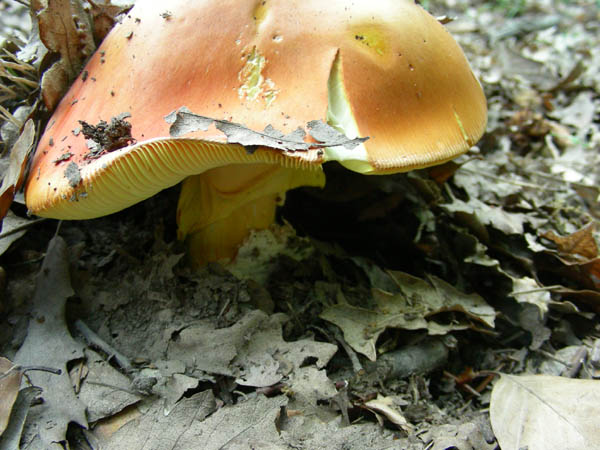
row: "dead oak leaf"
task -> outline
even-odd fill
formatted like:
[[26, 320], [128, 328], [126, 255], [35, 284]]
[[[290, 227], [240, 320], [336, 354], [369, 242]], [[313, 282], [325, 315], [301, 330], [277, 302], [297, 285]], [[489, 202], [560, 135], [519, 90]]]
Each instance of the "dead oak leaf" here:
[[98, 1], [87, 0], [91, 7], [91, 15], [93, 23], [94, 38], [97, 43], [101, 42], [115, 24], [119, 15], [126, 13], [130, 10], [133, 5], [133, 1], [127, 4], [121, 5], [115, 5], [111, 3], [111, 0], [96, 0]]
[[597, 406], [600, 401], [600, 384], [595, 380], [584, 380], [538, 375], [525, 375], [519, 376], [503, 375], [495, 384], [491, 395], [490, 412], [491, 425], [502, 449], [513, 449], [522, 448], [552, 450], [567, 449], [600, 448], [600, 429], [597, 423]]
[[14, 366], [11, 361], [3, 357], [0, 357], [0, 436], [4, 432], [8, 424], [12, 409], [18, 394], [21, 382], [21, 378], [22, 372], [19, 370], [14, 370]]
[[76, 2], [68, 0], [31, 0], [31, 9], [32, 15], [37, 21], [40, 39], [49, 51], [60, 55], [60, 59], [51, 66], [44, 74], [41, 81], [42, 97], [48, 109], [53, 110], [71, 82], [79, 73], [84, 63], [96, 48], [92, 35], [92, 25], [90, 19], [81, 2]]
[[598, 250], [596, 242], [593, 235], [596, 225], [592, 222], [579, 230], [567, 236], [560, 236], [552, 231], [545, 232], [542, 236], [555, 243], [560, 256], [568, 260], [580, 262], [598, 257]]
[[216, 328], [213, 321], [201, 321], [187, 327], [180, 332], [177, 339], [169, 344], [168, 356], [170, 360], [177, 360], [185, 362], [188, 368], [198, 369], [208, 373], [236, 377], [236, 383], [247, 386], [262, 387], [273, 385], [301, 367], [306, 360], [313, 359], [318, 369], [324, 368], [337, 350], [335, 345], [304, 339], [290, 342], [283, 340], [282, 325], [288, 318], [282, 314], [276, 314], [269, 316], [263, 312], [256, 310], [248, 313], [232, 326], [224, 328]]
[[21, 134], [11, 149], [9, 166], [4, 176], [0, 190], [0, 220], [5, 217], [16, 193], [22, 185], [27, 164], [27, 158], [33, 146], [35, 135], [35, 127], [33, 122], [30, 118], [25, 124]]
[[[394, 294], [375, 288], [371, 291], [376, 305], [372, 310], [341, 303], [331, 306], [322, 312], [319, 317], [336, 325], [342, 330], [345, 340], [355, 351], [364, 355], [372, 361], [376, 360], [377, 353], [376, 344], [378, 338], [387, 328], [397, 328], [407, 330], [426, 330], [431, 335], [442, 335], [454, 330], [463, 330], [478, 322], [491, 329], [494, 325], [495, 311], [478, 294], [465, 294], [442, 280], [432, 276], [425, 280], [397, 271], [388, 271], [401, 292]], [[454, 319], [450, 323], [438, 322], [438, 317], [448, 312], [456, 313]]]
[[283, 438], [277, 428], [282, 409], [288, 405], [288, 398], [282, 395], [271, 398], [263, 396], [251, 396], [236, 403], [217, 409], [216, 400], [210, 389], [182, 399], [177, 403], [169, 415], [164, 415], [162, 402], [158, 399], [147, 405], [141, 414], [126, 423], [110, 436], [97, 436], [101, 449], [112, 450], [152, 448], [158, 450], [167, 450], [201, 448], [207, 450], [254, 448], [283, 448]]
[[556, 256], [565, 266], [565, 271], [569, 277], [585, 285], [596, 289], [600, 289], [600, 258], [598, 254], [598, 247], [593, 234], [596, 228], [596, 224], [592, 222], [579, 230], [567, 236], [559, 236], [552, 231], [548, 231], [541, 236], [555, 243], [557, 250]]
[[61, 237], [55, 237], [49, 243], [48, 250], [38, 277], [33, 302], [32, 318], [29, 324], [26, 338], [15, 358], [15, 362], [24, 366], [44, 366], [62, 370], [60, 375], [44, 372], [31, 372], [28, 377], [32, 384], [43, 389], [42, 395], [44, 402], [31, 409], [29, 426], [35, 428], [38, 435], [44, 448], [52, 448], [53, 444], [65, 440], [68, 424], [73, 421], [83, 427], [87, 427], [85, 407], [76, 396], [67, 369], [67, 364], [73, 360], [83, 358], [83, 347], [70, 336], [65, 317], [65, 307], [67, 299], [74, 295], [70, 280], [66, 243]]

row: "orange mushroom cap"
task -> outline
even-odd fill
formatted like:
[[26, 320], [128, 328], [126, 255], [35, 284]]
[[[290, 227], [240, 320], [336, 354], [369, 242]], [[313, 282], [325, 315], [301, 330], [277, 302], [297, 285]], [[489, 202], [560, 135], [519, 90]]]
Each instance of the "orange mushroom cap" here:
[[[200, 211], [188, 213], [181, 206], [207, 200], [206, 192], [196, 195], [193, 186], [220, 192], [222, 184], [231, 190], [222, 195], [209, 195], [213, 200], [246, 189], [255, 189], [251, 201], [276, 203], [287, 189], [302, 185], [323, 185], [320, 164], [334, 159], [350, 169], [367, 174], [399, 172], [444, 162], [466, 151], [482, 135], [486, 121], [486, 104], [483, 92], [459, 46], [439, 22], [411, 0], [263, 0], [251, 1], [173, 0], [165, 4], [149, 0], [139, 0], [122, 22], [114, 27], [56, 109], [37, 147], [25, 191], [29, 211], [40, 216], [69, 219], [93, 218], [118, 211], [192, 175], [213, 171], [199, 182], [187, 182], [180, 203], [180, 236], [196, 230], [210, 215], [216, 222], [226, 220], [226, 214]], [[240, 145], [232, 144], [214, 127], [173, 139], [164, 116], [184, 106], [196, 114], [241, 124], [259, 132], [269, 125], [286, 134], [314, 120], [324, 120], [351, 139], [361, 136], [370, 138], [354, 149], [339, 146], [293, 151], [261, 147], [250, 153]], [[80, 131], [83, 126], [120, 117], [122, 128], [132, 127], [115, 144], [100, 148]], [[287, 176], [273, 176], [273, 186], [266, 190], [264, 177], [272, 177], [270, 165], [284, 166]], [[232, 165], [243, 167], [248, 164], [265, 165], [233, 174], [217, 168]], [[257, 226], [264, 226], [273, 213], [256, 215]], [[255, 179], [264, 186], [256, 189], [248, 182], [230, 183], [234, 180]], [[235, 220], [248, 220], [245, 212]]]
[[[26, 191], [27, 204], [33, 214], [61, 218], [91, 218], [120, 210], [190, 176], [221, 164], [221, 156], [205, 155], [223, 148], [224, 138], [217, 130], [190, 133], [186, 139], [172, 140], [164, 116], [184, 105], [196, 113], [244, 124], [250, 129], [261, 130], [268, 124], [287, 133], [315, 119], [325, 119], [349, 135], [369, 136], [369, 140], [358, 149], [287, 153], [262, 148], [259, 153], [263, 161], [303, 168], [337, 158], [349, 168], [366, 173], [386, 173], [413, 169], [449, 160], [469, 148], [482, 134], [486, 120], [486, 105], [482, 91], [458, 45], [437, 21], [411, 0], [368, 0], [323, 2], [319, 0], [199, 1], [173, 0], [167, 4], [146, 0], [139, 0], [124, 20], [112, 30], [59, 105], [49, 123], [33, 159]], [[74, 133], [81, 120], [92, 124], [129, 112], [134, 143], [95, 158], [86, 158], [89, 152], [84, 135]], [[252, 161], [240, 146], [229, 146], [229, 153], [239, 154], [240, 162]], [[70, 177], [64, 174], [72, 162]]]

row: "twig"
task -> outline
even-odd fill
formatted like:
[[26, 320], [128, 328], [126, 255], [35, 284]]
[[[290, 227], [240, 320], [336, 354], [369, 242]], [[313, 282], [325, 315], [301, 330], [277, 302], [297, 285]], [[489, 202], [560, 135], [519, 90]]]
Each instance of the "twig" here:
[[330, 325], [326, 329], [316, 326], [311, 327], [322, 333], [326, 336], [331, 340], [330, 333], [333, 334], [333, 338], [339, 342], [346, 352], [352, 364], [354, 372], [357, 373], [364, 369], [359, 360], [357, 355], [347, 343], [344, 339], [343, 335], [337, 327]]
[[512, 180], [489, 173], [484, 171], [476, 170], [472, 170], [464, 167], [464, 164], [459, 170], [472, 174], [476, 175], [480, 175], [497, 181], [522, 187], [526, 187], [535, 189], [539, 190], [561, 192], [565, 189], [559, 188], [555, 188], [527, 182]]
[[540, 349], [532, 349], [532, 351], [540, 354], [547, 358], [560, 364], [564, 366], [566, 368], [570, 367], [568, 363], [560, 359], [551, 353], [547, 351]]
[[[539, 177], [548, 179], [555, 182], [565, 184], [569, 186], [573, 186], [592, 189], [599, 190], [599, 187], [594, 185], [571, 181], [564, 180], [555, 176], [537, 171], [529, 170], [521, 168], [522, 171]], [[578, 167], [577, 170], [583, 170]]]
[[569, 364], [568, 369], [564, 371], [563, 376], [571, 378], [575, 378], [581, 369], [586, 360], [587, 360], [588, 354], [587, 348], [582, 346], [576, 353]]
[[508, 294], [509, 296], [513, 297], [518, 295], [522, 295], [532, 293], [543, 292], [563, 289], [565, 287], [563, 286], [557, 285], [554, 285], [550, 286], [545, 286], [543, 287], [520, 291], [514, 291]]
[[40, 218], [28, 222], [18, 226], [10, 230], [0, 233], [0, 239], [18, 232], [33, 226], [43, 221], [48, 220], [45, 218]]
[[19, 128], [22, 124], [6, 109], [0, 105], [0, 117], [4, 117], [6, 121], [10, 121], [14, 125]]
[[18, 365], [14, 365], [4, 373], [0, 374], [0, 380], [6, 377], [12, 373], [16, 371], [21, 371], [23, 374], [29, 371], [41, 371], [51, 373], [56, 375], [60, 375], [62, 373], [61, 369], [57, 369], [45, 366], [23, 366], [16, 364]]
[[126, 357], [120, 353], [109, 344], [104, 341], [83, 322], [79, 319], [77, 319], [74, 324], [75, 328], [80, 332], [90, 345], [94, 346], [101, 350], [108, 355], [108, 359], [114, 358], [115, 362], [123, 369], [127, 372], [132, 371], [132, 366], [127, 357]]
[[131, 395], [138, 396], [140, 395], [140, 393], [131, 389], [121, 387], [104, 383], [95, 381], [91, 381], [87, 380], [84, 382], [87, 384], [94, 385], [120, 391], [125, 392]]

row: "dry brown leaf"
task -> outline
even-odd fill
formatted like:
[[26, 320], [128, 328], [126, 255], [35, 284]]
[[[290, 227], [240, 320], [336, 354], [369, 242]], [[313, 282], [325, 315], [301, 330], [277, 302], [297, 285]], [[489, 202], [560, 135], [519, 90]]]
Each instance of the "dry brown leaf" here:
[[23, 435], [24, 427], [29, 413], [35, 398], [40, 396], [42, 390], [34, 386], [30, 386], [24, 388], [19, 391], [16, 399], [13, 405], [8, 425], [4, 431], [0, 436], [0, 448], [5, 449], [18, 449], [22, 438], [26, 439]]
[[36, 291], [33, 298], [32, 317], [29, 322], [26, 339], [14, 358], [16, 362], [24, 366], [43, 366], [61, 370], [60, 374], [38, 371], [30, 373], [28, 377], [32, 384], [43, 389], [43, 403], [31, 409], [28, 421], [29, 432], [37, 436], [38, 441], [30, 448], [52, 448], [53, 443], [64, 441], [69, 423], [76, 423], [85, 428], [87, 424], [85, 405], [76, 397], [67, 368], [69, 362], [84, 357], [82, 345], [73, 339], [68, 328], [65, 316], [66, 300], [75, 294], [70, 282], [69, 263], [66, 244], [63, 239], [57, 236], [50, 241], [46, 255], [37, 279]]
[[588, 288], [600, 289], [600, 258], [598, 254], [598, 247], [593, 233], [597, 225], [593, 222], [568, 236], [560, 236], [551, 231], [546, 232], [542, 236], [550, 240], [556, 244], [557, 248], [557, 252], [556, 257], [566, 266], [562, 271], [568, 277]]
[[368, 409], [383, 415], [405, 432], [409, 433], [413, 430], [413, 426], [408, 422], [402, 413], [400, 406], [396, 404], [396, 399], [392, 397], [388, 397], [378, 394], [377, 398], [364, 403], [364, 406]]
[[[336, 325], [342, 330], [345, 340], [355, 351], [364, 355], [372, 361], [377, 359], [376, 343], [379, 336], [388, 328], [396, 328], [408, 330], [424, 329], [431, 335], [442, 335], [454, 330], [462, 330], [470, 327], [475, 321], [491, 328], [494, 328], [495, 312], [478, 294], [466, 294], [432, 275], [427, 281], [399, 271], [388, 271], [401, 292], [394, 294], [374, 288], [372, 292], [376, 305], [372, 310], [343, 303], [339, 303], [327, 308], [320, 314], [321, 318]], [[449, 323], [436, 322], [436, 316], [447, 311], [455, 311], [459, 313], [454, 320]]]
[[4, 254], [14, 242], [21, 238], [27, 231], [27, 228], [32, 224], [44, 219], [33, 220], [20, 217], [16, 215], [9, 209], [6, 215], [3, 219], [2, 226], [2, 233], [0, 233], [0, 255]]
[[[286, 319], [282, 313], [268, 316], [263, 312], [256, 310], [250, 312], [231, 327], [216, 328], [214, 322], [209, 320], [198, 321], [182, 330], [177, 340], [170, 343], [167, 354], [169, 359], [184, 362], [187, 366], [210, 373], [236, 377], [236, 383], [248, 386], [261, 387], [270, 386], [278, 382], [287, 375], [287, 370], [300, 368], [308, 358], [320, 369], [324, 368], [337, 350], [336, 345], [305, 339], [289, 342], [285, 341], [282, 336], [282, 326]], [[200, 353], [203, 357], [197, 358]]]
[[562, 288], [553, 290], [554, 293], [560, 294], [564, 301], [571, 301], [578, 305], [584, 305], [588, 306], [590, 310], [594, 311], [598, 314], [600, 314], [600, 292], [593, 290], [576, 290], [562, 287]]
[[94, 433], [97, 438], [102, 441], [108, 441], [113, 434], [133, 420], [139, 419], [143, 414], [140, 410], [139, 405], [133, 405], [114, 415], [99, 421], [94, 427]]
[[600, 448], [600, 429], [598, 425], [598, 405], [600, 401], [600, 383], [595, 380], [578, 380], [559, 377], [536, 375], [521, 376], [503, 375], [495, 385], [492, 393], [490, 412], [492, 427], [502, 449], [508, 450], [526, 448], [533, 450], [596, 449]]
[[30, 118], [25, 124], [22, 133], [12, 148], [10, 156], [10, 163], [3, 179], [0, 189], [0, 220], [5, 217], [12, 202], [15, 194], [20, 188], [23, 182], [27, 163], [27, 157], [33, 146], [35, 135], [35, 127], [33, 122]]
[[90, 423], [113, 416], [129, 406], [139, 401], [141, 397], [130, 390], [130, 381], [128, 377], [115, 369], [97, 353], [89, 349], [85, 349], [86, 363], [82, 368], [78, 363], [71, 370], [71, 378], [74, 383], [79, 383], [77, 397], [86, 407], [87, 418]]
[[594, 221], [579, 230], [567, 236], [560, 236], [552, 231], [548, 231], [542, 235], [556, 244], [560, 257], [575, 263], [591, 260], [598, 257], [598, 249], [593, 233], [596, 227]]
[[99, 44], [104, 38], [116, 23], [116, 18], [121, 14], [128, 12], [133, 5], [133, 0], [125, 5], [115, 5], [111, 4], [111, 0], [100, 0], [96, 1], [88, 0], [88, 2], [91, 6], [91, 12], [93, 24], [93, 30], [95, 42]]
[[0, 356], [0, 435], [4, 432], [8, 424], [13, 405], [17, 397], [20, 388], [22, 371], [18, 370], [10, 370], [14, 367], [10, 360]]
[[89, 16], [83, 8], [82, 2], [66, 0], [31, 0], [31, 9], [33, 17], [37, 19], [40, 38], [49, 51], [60, 55], [60, 60], [53, 64], [51, 68], [44, 73], [41, 84], [42, 88], [42, 97], [47, 108], [53, 110], [69, 85], [79, 73], [84, 63], [95, 49], [92, 33], [92, 27]]
[[433, 167], [428, 170], [429, 176], [437, 182], [440, 185], [444, 184], [447, 180], [451, 178], [461, 166], [453, 161], [449, 161], [449, 162], [439, 165]]

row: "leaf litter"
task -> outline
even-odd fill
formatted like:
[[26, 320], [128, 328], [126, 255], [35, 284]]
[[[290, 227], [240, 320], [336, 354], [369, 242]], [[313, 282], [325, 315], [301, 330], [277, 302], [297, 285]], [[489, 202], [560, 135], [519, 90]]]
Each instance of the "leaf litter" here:
[[[376, 360], [376, 343], [380, 335], [388, 328], [398, 328], [410, 330], [424, 329], [431, 335], [445, 334], [453, 330], [463, 330], [469, 327], [468, 318], [474, 319], [493, 329], [495, 312], [479, 295], [465, 295], [436, 277], [431, 277], [428, 282], [401, 272], [392, 272], [391, 275], [398, 285], [400, 292], [395, 294], [376, 289], [372, 292], [376, 305], [375, 309], [370, 310], [341, 303], [333, 306], [322, 312], [320, 317], [335, 324], [342, 329], [346, 341], [356, 351], [364, 355], [372, 361]], [[434, 317], [450, 311], [454, 311], [464, 314], [466, 320], [462, 322], [456, 318], [450, 323], [439, 323]]]
[[[64, 369], [61, 375], [48, 374], [50, 386], [61, 385], [62, 403], [31, 404], [32, 397], [47, 398], [48, 386], [30, 377], [36, 387], [23, 387], [12, 407], [18, 413], [1, 439], [37, 445], [40, 439], [68, 439], [72, 448], [121, 448], [124, 441], [136, 449], [153, 440], [157, 448], [188, 448], [206, 437], [207, 448], [254, 444], [269, 448], [380, 447], [395, 445], [405, 448], [494, 448], [494, 437], [510, 449], [511, 430], [521, 426], [536, 437], [520, 445], [539, 446], [553, 419], [537, 388], [557, 384], [563, 405], [578, 404], [580, 395], [595, 395], [600, 335], [595, 314], [600, 312], [597, 255], [600, 180], [598, 102], [600, 60], [596, 6], [589, 2], [428, 2], [434, 12], [458, 18], [447, 25], [461, 43], [486, 92], [490, 112], [487, 135], [472, 153], [441, 169], [373, 179], [345, 174], [328, 167], [328, 186], [322, 191], [290, 192], [283, 216], [311, 240], [286, 239], [282, 252], [265, 252], [270, 267], [253, 272], [247, 262], [232, 275], [227, 268], [209, 266], [196, 275], [189, 272], [173, 237], [173, 190], [110, 218], [61, 226], [68, 245], [75, 297], [67, 306], [70, 315], [85, 321], [105, 344], [91, 354], [78, 331], [71, 337], [62, 318], [56, 332], [60, 342], [77, 351], [75, 360], [64, 353], [35, 354], [35, 364], [45, 363]], [[16, 240], [1, 258], [9, 274], [2, 310], [1, 352], [16, 362], [16, 349], [26, 338], [27, 347], [49, 334], [24, 327], [24, 310], [38, 318], [45, 305], [31, 307], [30, 278], [54, 231], [50, 224], [40, 224], [29, 240]], [[219, 126], [229, 140], [252, 146], [288, 141], [304, 152], [308, 140], [345, 145], [328, 128], [285, 136], [271, 129], [251, 135], [243, 126], [189, 115], [193, 127]], [[67, 59], [58, 49], [63, 61], [42, 85], [43, 97], [51, 105], [64, 84]], [[29, 45], [9, 49], [19, 61], [38, 68], [42, 55], [34, 37]], [[0, 116], [14, 125], [18, 105], [14, 98], [2, 100]], [[249, 260], [277, 238], [263, 238], [243, 249]], [[115, 367], [110, 348], [119, 350], [132, 363], [126, 371]], [[562, 409], [560, 415], [577, 430], [584, 426], [587, 420]], [[505, 375], [498, 382], [492, 374], [499, 370], [525, 379], [507, 389]], [[70, 425], [67, 438], [65, 404], [81, 426], [87, 420], [93, 428]], [[567, 431], [554, 441], [561, 449], [578, 440]], [[66, 8], [53, 17], [67, 17], [67, 3], [55, 2], [49, 6]], [[508, 430], [499, 412], [518, 422]], [[65, 294], [48, 296], [64, 305]], [[539, 374], [563, 375], [554, 382]], [[61, 283], [53, 283], [46, 290], [56, 293]], [[54, 428], [39, 427], [44, 416]], [[530, 407], [527, 420], [517, 412]], [[68, 48], [69, 42], [57, 42], [55, 48]], [[588, 379], [582, 385], [566, 377]], [[29, 89], [12, 90], [24, 97]], [[486, 410], [491, 409], [493, 432]]]
[[83, 358], [83, 346], [72, 338], [68, 330], [65, 316], [66, 300], [74, 294], [70, 281], [66, 244], [62, 238], [56, 236], [50, 242], [38, 279], [33, 301], [33, 316], [29, 322], [27, 336], [15, 357], [15, 361], [23, 366], [38, 365], [59, 369], [62, 373], [58, 374], [42, 372], [33, 372], [27, 377], [31, 385], [42, 388], [43, 403], [32, 410], [30, 416], [36, 417], [35, 422], [37, 426], [29, 430], [27, 440], [34, 445], [50, 448], [65, 440], [68, 424], [74, 422], [83, 427], [87, 427], [85, 407], [75, 396], [67, 370], [67, 364], [74, 360]]

